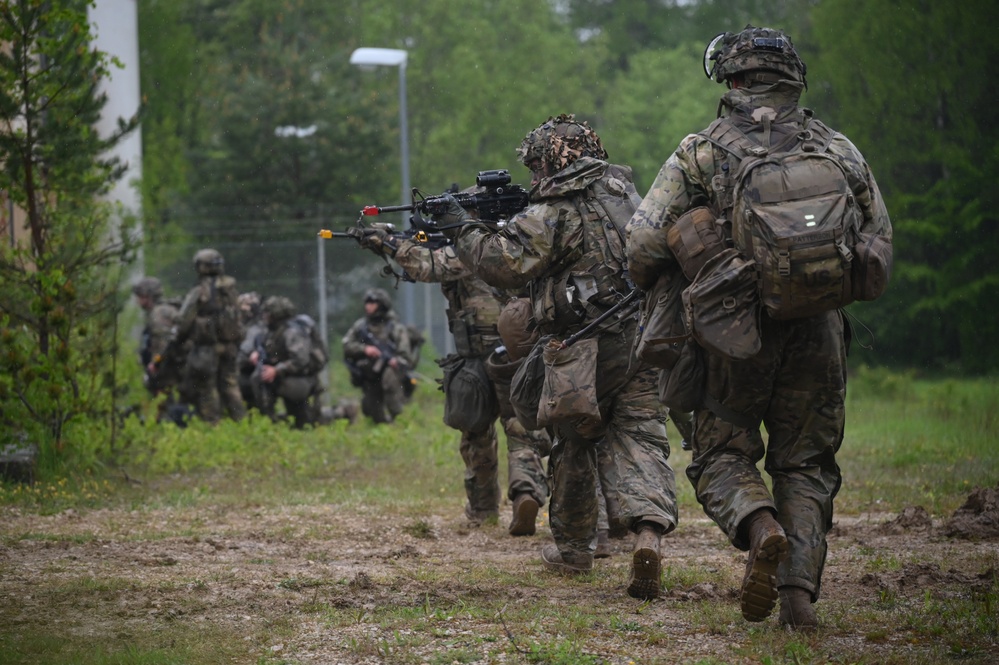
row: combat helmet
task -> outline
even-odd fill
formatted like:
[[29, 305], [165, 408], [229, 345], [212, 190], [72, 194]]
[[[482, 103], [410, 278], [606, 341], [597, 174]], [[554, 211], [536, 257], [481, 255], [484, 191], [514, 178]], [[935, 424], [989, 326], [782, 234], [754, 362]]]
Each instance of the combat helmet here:
[[364, 302], [375, 302], [381, 305], [381, 309], [387, 311], [391, 309], [392, 305], [392, 301], [388, 292], [381, 288], [370, 288], [365, 293], [364, 298]]
[[789, 37], [781, 30], [748, 25], [739, 33], [724, 32], [718, 35], [709, 43], [704, 52], [704, 70], [707, 76], [721, 83], [740, 73], [753, 71], [752, 80], [762, 83], [774, 83], [778, 80], [788, 78], [803, 83], [807, 89], [806, 67], [798, 55]]
[[216, 249], [206, 248], [198, 251], [194, 256], [194, 266], [197, 273], [202, 276], [214, 276], [224, 274], [224, 260], [221, 254]]
[[571, 164], [581, 157], [586, 156], [607, 161], [608, 156], [598, 135], [585, 121], [581, 122], [577, 121], [573, 114], [562, 114], [556, 117], [552, 117], [526, 135], [517, 151], [519, 160], [526, 166], [537, 160], [549, 168], [551, 173], [557, 173]]
[[261, 299], [260, 294], [254, 291], [241, 293], [238, 297], [237, 302], [239, 306], [244, 322], [256, 320], [261, 314]]
[[269, 296], [263, 303], [261, 307], [261, 313], [267, 317], [268, 326], [272, 328], [295, 315], [295, 307], [292, 301], [288, 298], [284, 296]]
[[162, 284], [159, 279], [152, 277], [144, 277], [132, 286], [132, 294], [141, 297], [150, 297], [154, 302], [160, 300], [163, 294]]

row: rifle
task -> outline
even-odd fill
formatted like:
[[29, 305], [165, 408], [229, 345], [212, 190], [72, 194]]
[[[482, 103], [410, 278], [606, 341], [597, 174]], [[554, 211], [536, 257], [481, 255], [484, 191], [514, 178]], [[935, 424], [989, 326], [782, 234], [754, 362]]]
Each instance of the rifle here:
[[511, 176], [507, 169], [495, 169], [477, 172], [476, 185], [484, 190], [478, 193], [465, 193], [456, 191], [456, 186], [439, 195], [426, 197], [415, 187], [412, 191], [412, 204], [393, 206], [365, 206], [361, 212], [361, 216], [376, 216], [383, 213], [413, 211], [410, 221], [412, 228], [427, 231], [436, 231], [440, 229], [436, 222], [425, 220], [422, 215], [434, 216], [444, 214], [448, 206], [447, 195], [452, 196], [463, 209], [477, 212], [479, 221], [498, 222], [514, 215], [528, 206], [530, 193], [520, 185], [511, 185]]
[[397, 232], [393, 224], [387, 223], [375, 223], [368, 226], [363, 225], [363, 214], [354, 226], [348, 228], [342, 232], [338, 232], [326, 229], [322, 229], [317, 233], [318, 237], [326, 239], [341, 238], [351, 238], [356, 240], [360, 243], [362, 239], [377, 232], [386, 232], [388, 236], [388, 244], [394, 247], [400, 240], [411, 240], [421, 243], [426, 243], [433, 250], [450, 242], [442, 233], [436, 232], [429, 233], [424, 230], [410, 229], [409, 231]]
[[642, 293], [639, 289], [634, 289], [620, 301], [600, 315], [590, 323], [561, 342], [559, 348], [564, 349], [569, 347], [592, 333], [605, 321], [609, 318], [615, 315], [621, 314], [619, 318], [632, 314], [637, 307], [636, 301], [638, 300]]
[[257, 354], [257, 362], [252, 373], [251, 378], [257, 409], [263, 414], [272, 415], [276, 400], [274, 390], [274, 384], [266, 384], [261, 377], [262, 370], [267, 360], [267, 353], [265, 343], [267, 333], [262, 331], [254, 340], [254, 350]]
[[[389, 361], [397, 357], [397, 350], [392, 342], [388, 340], [383, 341], [376, 338], [370, 331], [365, 323], [360, 330], [361, 334], [361, 341], [369, 345], [374, 346], [379, 350], [381, 355], [375, 362], [372, 367], [372, 371], [377, 375], [381, 375]], [[399, 358], [400, 364], [404, 366], [404, 371], [406, 363], [403, 359]]]

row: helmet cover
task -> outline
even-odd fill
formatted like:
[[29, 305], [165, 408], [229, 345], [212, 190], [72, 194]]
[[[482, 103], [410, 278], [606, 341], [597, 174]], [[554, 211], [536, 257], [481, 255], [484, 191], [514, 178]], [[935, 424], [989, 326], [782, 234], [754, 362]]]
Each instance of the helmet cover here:
[[779, 73], [782, 77], [805, 83], [806, 66], [799, 57], [789, 37], [782, 30], [755, 27], [748, 24], [740, 33], [720, 33], [708, 44], [704, 54], [704, 70], [707, 76], [721, 83], [739, 73], [753, 71], [766, 71]]
[[552, 117], [526, 135], [517, 151], [519, 160], [527, 167], [536, 160], [551, 168], [552, 172], [558, 172], [570, 165], [580, 157], [586, 156], [607, 161], [608, 156], [597, 133], [585, 122], [576, 121], [573, 114], [561, 114], [556, 117]]
[[194, 257], [194, 265], [196, 270], [199, 275], [221, 275], [224, 271], [224, 260], [221, 254], [216, 249], [206, 248], [198, 251]]

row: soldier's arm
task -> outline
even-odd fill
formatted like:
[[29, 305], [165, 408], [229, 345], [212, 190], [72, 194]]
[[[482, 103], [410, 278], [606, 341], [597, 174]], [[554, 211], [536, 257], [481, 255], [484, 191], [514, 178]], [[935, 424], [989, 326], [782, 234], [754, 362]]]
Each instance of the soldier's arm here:
[[564, 207], [538, 202], [511, 219], [504, 228], [494, 231], [481, 225], [469, 224], [461, 229], [455, 242], [458, 257], [468, 266], [474, 266], [475, 274], [493, 287], [518, 290], [546, 272], [552, 264], [559, 260], [562, 248], [570, 247], [582, 234], [582, 226], [577, 213]]
[[362, 318], [353, 324], [343, 338], [342, 342], [344, 357], [348, 359], [359, 359], [365, 357], [365, 347], [368, 345], [360, 340], [358, 332], [366, 319]]
[[889, 216], [878, 186], [866, 161], [858, 149], [843, 134], [836, 134], [830, 143], [829, 151], [842, 157], [848, 168], [852, 190], [864, 216], [864, 221], [861, 231], [883, 236], [890, 240], [893, 234]]
[[294, 329], [291, 325], [283, 332], [283, 341], [288, 357], [274, 365], [278, 376], [293, 376], [306, 374], [308, 368], [311, 343], [306, 334]]
[[429, 248], [426, 244], [411, 240], [404, 240], [399, 243], [398, 248], [393, 258], [400, 267], [404, 269], [409, 276], [417, 282], [436, 283], [452, 282], [467, 277], [472, 274], [468, 268], [459, 258], [453, 246], [449, 245], [433, 249]]
[[708, 203], [707, 196], [706, 178], [702, 170], [708, 168], [713, 160], [710, 144], [689, 135], [664, 164], [635, 214], [628, 224], [626, 250], [630, 276], [638, 287], [645, 289], [652, 287], [662, 271], [678, 269], [678, 265], [666, 241], [667, 230], [679, 216], [691, 208]]
[[200, 287], [195, 287], [188, 292], [182, 304], [176, 319], [175, 328], [178, 339], [183, 340], [189, 336], [192, 328], [197, 316], [197, 306], [200, 293]]

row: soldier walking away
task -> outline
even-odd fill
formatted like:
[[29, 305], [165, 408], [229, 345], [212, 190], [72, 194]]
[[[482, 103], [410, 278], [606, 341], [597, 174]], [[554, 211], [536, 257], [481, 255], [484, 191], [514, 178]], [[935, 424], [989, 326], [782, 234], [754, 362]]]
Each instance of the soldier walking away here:
[[[870, 276], [857, 272], [847, 293], [823, 293], [820, 299], [794, 280], [820, 256], [824, 274], [849, 273], [867, 260], [873, 267], [890, 265], [891, 224], [879, 190], [864, 158], [846, 137], [828, 128], [798, 105], [807, 72], [787, 35], [778, 30], [748, 26], [742, 32], [720, 34], [705, 51], [705, 73], [729, 88], [721, 99], [719, 119], [701, 133], [687, 136], [665, 163], [629, 226], [627, 253], [631, 276], [639, 287], [651, 288], [663, 273], [692, 280], [683, 301], [698, 302], [697, 293], [709, 293], [700, 273], [693, 273], [686, 239], [720, 237], [717, 246], [702, 242], [697, 253], [720, 261], [702, 267], [712, 276], [713, 266], [731, 266], [730, 277], [750, 273], [744, 305], [733, 314], [742, 322], [728, 349], [695, 321], [693, 331], [705, 357], [705, 384], [693, 429], [692, 461], [685, 471], [706, 514], [716, 522], [737, 549], [749, 552], [741, 592], [741, 612], [747, 621], [764, 621], [780, 600], [779, 623], [797, 630], [815, 630], [819, 624], [813, 604], [818, 598], [835, 498], [842, 481], [835, 457], [844, 437], [847, 331], [840, 308], [848, 299], [877, 297], [883, 282], [870, 293], [856, 293]], [[755, 230], [766, 224], [800, 225], [812, 249], [801, 255], [793, 243], [781, 250], [773, 274], [753, 263], [771, 252], [766, 239]], [[818, 224], [843, 221], [845, 232], [824, 233]], [[772, 481], [772, 493], [756, 467], [761, 458]], [[774, 278], [784, 289], [776, 298], [764, 288]], [[827, 253], [817, 246], [825, 237], [834, 238]], [[802, 308], [803, 314], [779, 313], [788, 305]], [[764, 216], [754, 211], [763, 203], [770, 209]], [[767, 428], [767, 443], [761, 436], [760, 424]], [[830, 280], [819, 280], [823, 287], [836, 285]]]
[[[570, 115], [560, 115], [541, 124], [523, 140], [517, 155], [532, 173], [531, 204], [500, 229], [474, 223], [455, 200], [437, 220], [443, 232], [453, 237], [459, 257], [485, 281], [498, 288], [529, 289], [535, 324], [542, 336], [535, 348], [562, 340], [588, 326], [631, 291], [624, 259], [624, 228], [640, 199], [633, 186], [630, 168], [611, 164], [596, 132]], [[627, 592], [634, 597], [655, 598], [660, 594], [660, 537], [675, 528], [677, 517], [673, 472], [669, 467], [664, 408], [658, 400], [656, 371], [632, 357], [637, 323], [632, 316], [610, 316], [587, 341], [599, 351], [579, 361], [596, 378], [576, 383], [580, 398], [599, 407], [590, 419], [557, 409], [574, 407], [578, 400], [550, 400], [549, 427], [555, 442], [548, 462], [551, 486], [550, 525], [555, 541], [540, 551], [545, 567], [568, 575], [591, 571], [597, 542], [597, 473], [608, 497], [609, 522], [625, 526], [637, 535]], [[608, 454], [598, 456], [598, 446], [603, 446]], [[512, 396], [521, 401], [522, 390]]]
[[176, 343], [191, 342], [186, 365], [191, 384], [196, 411], [199, 417], [209, 423], [216, 423], [221, 419], [223, 405], [231, 419], [240, 420], [245, 414], [245, 407], [240, 394], [236, 368], [238, 345], [243, 339], [243, 332], [239, 317], [238, 294], [235, 279], [224, 274], [224, 259], [216, 249], [201, 249], [194, 255], [194, 267], [200, 281], [187, 294], [182, 303], [174, 333]]
[[451, 245], [432, 247], [412, 239], [394, 239], [383, 229], [373, 229], [360, 244], [378, 254], [394, 258], [406, 276], [416, 282], [439, 283], [448, 305], [446, 314], [457, 352], [437, 361], [445, 375], [441, 388], [446, 394], [445, 423], [461, 432], [459, 450], [465, 465], [466, 516], [473, 525], [497, 519], [500, 500], [498, 442], [496, 423], [498, 419], [506, 435], [508, 475], [507, 497], [514, 507], [508, 533], [515, 536], [534, 535], [539, 508], [545, 504], [548, 492], [542, 458], [550, 454], [551, 440], [543, 430], [527, 430], [516, 418], [509, 401], [510, 378], [517, 365], [504, 354], [493, 353], [501, 344], [497, 325], [503, 305], [510, 297], [507, 292], [488, 286], [460, 261]]
[[181, 426], [185, 426], [190, 415], [190, 407], [185, 403], [184, 368], [185, 355], [182, 350], [170, 344], [172, 330], [179, 312], [179, 300], [164, 300], [161, 281], [154, 277], [144, 277], [133, 286], [132, 291], [137, 303], [144, 312], [145, 323], [141, 336], [139, 351], [140, 362], [143, 368], [143, 384], [152, 396], [164, 395], [165, 399], [158, 409], [157, 421], [167, 418]]
[[398, 319], [392, 308], [391, 298], [384, 289], [372, 288], [367, 291], [364, 298], [365, 315], [354, 323], [344, 336], [342, 341], [345, 363], [350, 371], [352, 384], [362, 390], [361, 412], [377, 423], [392, 423], [402, 411], [407, 398], [404, 383], [413, 381], [410, 375], [414, 360], [408, 329]]

